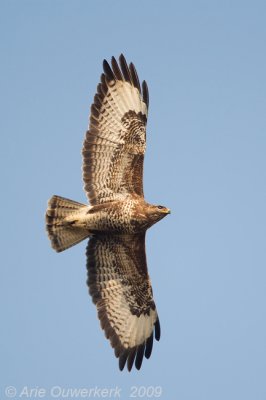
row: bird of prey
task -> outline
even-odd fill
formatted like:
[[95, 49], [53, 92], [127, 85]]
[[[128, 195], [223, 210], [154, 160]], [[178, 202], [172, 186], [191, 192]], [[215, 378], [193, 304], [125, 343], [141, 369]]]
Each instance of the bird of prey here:
[[141, 87], [134, 64], [128, 63], [122, 53], [118, 62], [113, 56], [110, 64], [104, 59], [103, 64], [103, 71], [91, 109], [89, 127], [86, 133], [82, 151], [84, 189], [91, 205], [86, 205], [55, 195], [49, 200], [46, 215], [46, 226], [52, 246], [58, 253], [80, 242], [85, 238], [89, 238], [86, 252], [87, 262], [89, 292], [96, 306], [101, 326], [115, 351], [115, 355], [119, 358], [119, 367], [122, 371], [126, 363], [129, 372], [135, 362], [135, 368], [140, 369], [144, 355], [148, 360], [152, 351], [154, 335], [156, 340], [160, 340], [160, 325], [147, 268], [145, 249], [145, 236], [147, 229], [171, 212], [165, 206], [148, 204], [144, 199], [143, 186], [143, 164], [146, 145], [146, 128], [149, 100], [147, 84], [144, 80]]

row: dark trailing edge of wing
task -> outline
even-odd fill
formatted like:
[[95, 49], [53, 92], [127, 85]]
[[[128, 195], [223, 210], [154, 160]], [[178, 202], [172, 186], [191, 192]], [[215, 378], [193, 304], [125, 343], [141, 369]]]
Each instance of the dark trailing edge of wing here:
[[[130, 82], [129, 83], [133, 86], [138, 89], [138, 90], [141, 95], [144, 102], [148, 108], [149, 104], [149, 100], [148, 87], [146, 81], [142, 81], [142, 90], [141, 87], [136, 69], [133, 63], [128, 64], [123, 54], [121, 54], [119, 58], [119, 65], [114, 56], [111, 60], [111, 67], [105, 58], [103, 64], [103, 69], [104, 73], [101, 78], [101, 83], [98, 87], [98, 94], [106, 94], [107, 90], [107, 86], [105, 80], [109, 83], [117, 80]], [[96, 101], [98, 102], [98, 97]]]

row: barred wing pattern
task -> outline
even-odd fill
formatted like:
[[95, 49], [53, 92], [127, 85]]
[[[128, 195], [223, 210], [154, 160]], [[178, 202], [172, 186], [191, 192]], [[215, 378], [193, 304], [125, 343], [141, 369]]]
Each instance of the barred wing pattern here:
[[120, 66], [112, 56], [111, 67], [105, 59], [103, 64], [104, 72], [101, 77], [101, 82], [98, 86], [91, 110], [89, 129], [86, 134], [83, 146], [83, 171], [84, 189], [92, 205], [125, 198], [129, 194], [136, 194], [143, 197], [143, 162], [146, 144], [146, 127], [148, 108], [148, 87], [144, 80], [141, 88], [136, 70], [132, 63], [128, 64], [122, 54], [119, 59]]
[[115, 350], [115, 354], [119, 359], [119, 369], [123, 369], [126, 363], [130, 372], [135, 360], [135, 368], [140, 369], [144, 357], [149, 358], [152, 351], [154, 331], [156, 340], [160, 340], [160, 325], [152, 294], [152, 290], [147, 270], [145, 248], [145, 233], [137, 235], [98, 235], [90, 239], [87, 250], [88, 287], [93, 300], [97, 307], [98, 314], [102, 327]]

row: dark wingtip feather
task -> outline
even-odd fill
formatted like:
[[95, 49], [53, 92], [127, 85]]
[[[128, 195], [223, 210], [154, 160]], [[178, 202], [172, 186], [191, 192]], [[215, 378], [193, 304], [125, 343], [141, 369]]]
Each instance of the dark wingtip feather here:
[[161, 332], [160, 323], [158, 317], [155, 323], [155, 338], [158, 342], [160, 340]]
[[149, 338], [148, 338], [146, 342], [145, 356], [148, 360], [150, 357], [152, 352], [153, 344], [153, 330], [152, 333]]
[[103, 68], [106, 78], [107, 76], [108, 81], [115, 80], [115, 77], [113, 72], [108, 62], [104, 59], [103, 64]]
[[149, 106], [149, 93], [147, 83], [145, 80], [142, 83], [142, 92], [143, 100], [145, 103], [147, 107], [148, 110]]
[[142, 364], [144, 353], [145, 348], [145, 344], [143, 344], [138, 347], [135, 363], [135, 366], [137, 370], [140, 370]]
[[121, 81], [123, 80], [123, 76], [116, 60], [115, 57], [112, 57], [111, 62], [113, 71], [117, 80], [121, 80]]
[[135, 359], [136, 353], [136, 349], [137, 351], [136, 347], [133, 347], [130, 351], [128, 357], [127, 362], [127, 366], [129, 373], [131, 370]]
[[121, 54], [119, 58], [120, 66], [125, 80], [129, 82], [130, 83], [132, 83], [131, 80], [130, 72], [128, 67], [127, 62], [123, 54]]
[[121, 372], [123, 370], [127, 360], [128, 354], [128, 350], [124, 350], [122, 354], [119, 357], [119, 368]]
[[141, 89], [139, 80], [137, 72], [135, 67], [133, 63], [130, 63], [129, 67], [132, 80], [134, 85], [139, 91], [141, 94]]

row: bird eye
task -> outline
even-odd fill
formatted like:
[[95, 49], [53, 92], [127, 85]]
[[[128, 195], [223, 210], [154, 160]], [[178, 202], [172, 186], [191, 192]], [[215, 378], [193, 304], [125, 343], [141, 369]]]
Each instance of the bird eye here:
[[164, 207], [160, 205], [156, 207], [159, 209], [164, 209]]

